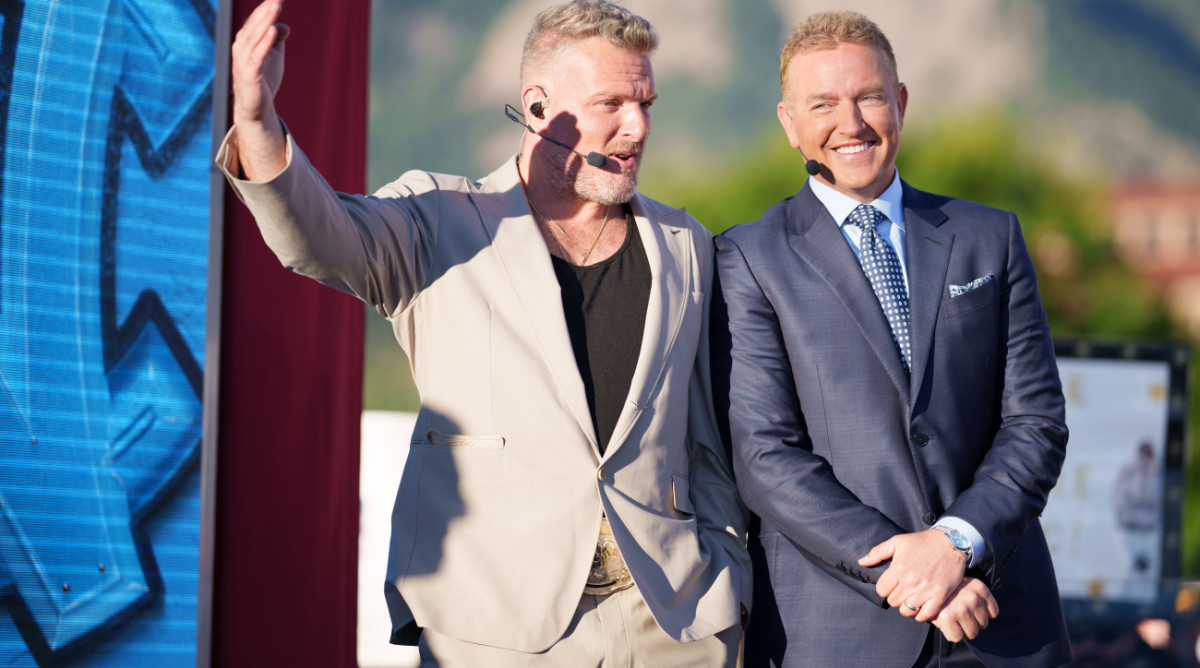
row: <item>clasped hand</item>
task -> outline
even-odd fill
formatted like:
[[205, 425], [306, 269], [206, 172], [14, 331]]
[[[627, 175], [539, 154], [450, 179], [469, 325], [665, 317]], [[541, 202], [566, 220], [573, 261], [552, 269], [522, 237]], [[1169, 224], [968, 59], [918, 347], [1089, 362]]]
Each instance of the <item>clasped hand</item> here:
[[976, 578], [966, 576], [966, 555], [954, 550], [942, 532], [931, 529], [920, 532], [897, 535], [875, 546], [857, 562], [860, 566], [871, 567], [890, 560], [889, 565], [876, 583], [876, 592], [902, 615], [920, 622], [932, 622], [951, 643], [975, 638], [999, 612], [997, 603], [985, 584]]

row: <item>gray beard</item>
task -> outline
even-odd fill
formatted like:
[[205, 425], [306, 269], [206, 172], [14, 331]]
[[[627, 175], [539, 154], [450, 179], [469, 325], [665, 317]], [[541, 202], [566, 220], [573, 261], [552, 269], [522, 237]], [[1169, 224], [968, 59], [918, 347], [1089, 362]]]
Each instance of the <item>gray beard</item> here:
[[595, 169], [589, 169], [578, 175], [574, 182], [574, 189], [576, 194], [583, 199], [607, 205], [622, 204], [626, 203], [636, 194], [637, 184], [637, 171], [631, 171], [627, 173], [613, 174]]
[[577, 197], [583, 200], [606, 205], [625, 204], [636, 194], [638, 178], [637, 170], [625, 170], [616, 174], [596, 168], [579, 161], [570, 166], [566, 161], [573, 155], [562, 149], [553, 157], [563, 159], [563, 162], [549, 166], [548, 173], [554, 190], [568, 196]]

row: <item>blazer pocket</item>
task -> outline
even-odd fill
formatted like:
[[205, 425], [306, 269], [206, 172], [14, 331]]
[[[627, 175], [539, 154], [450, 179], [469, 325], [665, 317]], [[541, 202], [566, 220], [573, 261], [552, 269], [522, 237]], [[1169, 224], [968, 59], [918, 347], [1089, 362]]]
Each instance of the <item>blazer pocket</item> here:
[[486, 483], [501, 483], [506, 477], [506, 452], [504, 448], [505, 438], [497, 437], [446, 434], [430, 429], [422, 440], [413, 443], [413, 450], [421, 454], [422, 480], [435, 482], [425, 486], [420, 493], [423, 499], [428, 499], [430, 495], [443, 494], [432, 489], [467, 489], [470, 485]]
[[429, 430], [423, 443], [418, 441], [417, 445], [428, 445], [439, 447], [482, 449], [500, 449], [504, 447], [504, 437], [492, 437], [450, 434], [444, 434], [436, 430]]
[[695, 512], [693, 503], [690, 496], [690, 487], [688, 477], [677, 473], [672, 473], [672, 504], [676, 510], [688, 514], [694, 514]]
[[999, 281], [994, 279], [977, 288], [956, 297], [947, 297], [943, 300], [942, 309], [945, 317], [953, 317], [968, 313], [995, 303], [998, 297], [998, 285]]

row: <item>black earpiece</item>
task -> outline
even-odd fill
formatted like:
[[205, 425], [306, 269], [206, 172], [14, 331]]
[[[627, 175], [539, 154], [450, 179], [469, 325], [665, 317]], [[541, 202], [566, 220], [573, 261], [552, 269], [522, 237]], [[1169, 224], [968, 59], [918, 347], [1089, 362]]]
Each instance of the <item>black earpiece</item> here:
[[530, 107], [530, 111], [533, 116], [540, 119], [545, 117], [543, 112], [544, 106], [541, 101], [535, 101]]

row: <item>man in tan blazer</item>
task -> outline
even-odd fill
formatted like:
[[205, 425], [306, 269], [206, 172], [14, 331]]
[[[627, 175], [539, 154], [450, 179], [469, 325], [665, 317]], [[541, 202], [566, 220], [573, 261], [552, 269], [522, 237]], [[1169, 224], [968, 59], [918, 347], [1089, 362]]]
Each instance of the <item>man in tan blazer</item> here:
[[522, 62], [520, 122], [528, 128], [521, 151], [481, 181], [412, 170], [369, 197], [332, 192], [276, 116], [273, 99], [282, 79], [286, 26], [277, 23], [280, 0], [267, 0], [249, 18], [233, 44], [234, 125], [216, 160], [253, 214], [266, 241], [286, 267], [365, 300], [390, 321], [411, 362], [422, 403], [395, 507], [386, 591], [397, 644], [419, 642], [424, 665], [733, 665], [750, 592], [744, 515], [712, 414], [707, 353], [712, 250], [710, 235], [688, 214], [635, 193], [655, 92], [649, 56], [658, 39], [647, 21], [603, 0], [582, 0], [544, 10], [529, 33]]

